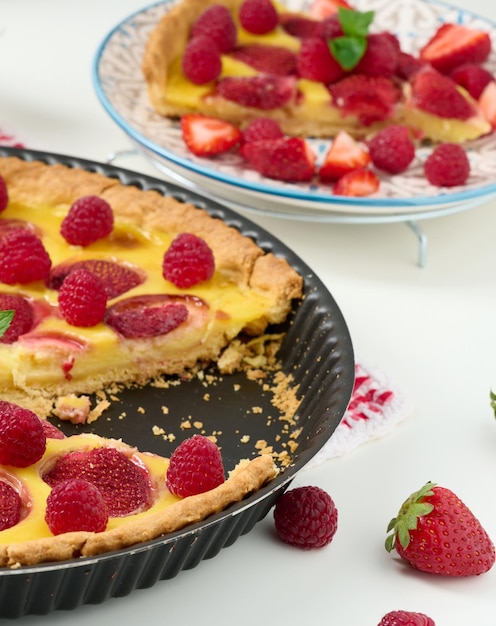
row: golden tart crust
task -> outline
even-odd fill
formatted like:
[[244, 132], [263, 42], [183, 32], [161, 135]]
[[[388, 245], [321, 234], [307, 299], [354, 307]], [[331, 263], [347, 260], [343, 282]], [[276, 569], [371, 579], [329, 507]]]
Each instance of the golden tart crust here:
[[[9, 467], [1, 470], [8, 474], [8, 480], [22, 484], [22, 492], [30, 501], [28, 514], [15, 526], [0, 532], [0, 567], [18, 567], [22, 565], [35, 565], [51, 561], [63, 561], [81, 557], [92, 557], [106, 552], [123, 549], [180, 530], [190, 524], [197, 523], [239, 501], [259, 489], [277, 475], [278, 471], [270, 455], [262, 455], [253, 459], [240, 462], [224, 483], [207, 492], [181, 499], [169, 493], [165, 486], [165, 474], [169, 460], [158, 456], [140, 452], [120, 441], [106, 439], [92, 434], [74, 436], [59, 440], [47, 440], [47, 451], [39, 462], [28, 468], [18, 469]], [[83, 531], [51, 535], [44, 521], [45, 499], [50, 488], [41, 479], [42, 469], [50, 460], [62, 453], [79, 449], [101, 447], [114, 447], [137, 460], [141, 465], [147, 467], [151, 478], [157, 485], [158, 494], [149, 510], [121, 518], [111, 518], [105, 531], [98, 533]]]
[[[0, 216], [0, 220], [20, 217], [36, 224], [52, 258], [52, 264], [88, 258], [110, 258], [131, 263], [147, 272], [145, 282], [115, 299], [150, 293], [188, 294], [208, 304], [202, 307], [203, 321], [193, 320], [166, 335], [145, 339], [123, 339], [103, 323], [89, 330], [71, 327], [61, 319], [44, 321], [14, 344], [0, 344], [0, 357], [5, 366], [0, 378], [0, 389], [3, 399], [25, 406], [43, 416], [48, 414], [55, 399], [60, 396], [96, 392], [111, 383], [144, 383], [160, 374], [180, 374], [197, 365], [218, 360], [224, 348], [242, 331], [254, 335], [263, 334], [268, 324], [284, 322], [295, 300], [302, 297], [303, 280], [286, 260], [265, 252], [252, 240], [206, 211], [153, 190], [142, 190], [101, 174], [59, 164], [52, 165], [10, 157], [0, 159], [0, 173], [7, 185], [10, 205]], [[191, 232], [205, 239], [214, 252], [216, 270], [212, 280], [185, 291], [180, 291], [161, 277], [161, 255], [175, 236], [182, 232]], [[58, 232], [60, 221], [78, 197], [96, 194], [109, 202], [114, 212], [114, 237], [83, 248], [64, 243]], [[45, 300], [56, 309], [57, 293], [41, 285], [0, 285], [0, 292], [21, 293], [31, 298]], [[71, 340], [68, 347], [46, 339], [46, 333], [67, 335]], [[63, 363], [73, 359], [69, 376], [64, 373]], [[72, 351], [70, 345], [80, 343], [83, 347]]]

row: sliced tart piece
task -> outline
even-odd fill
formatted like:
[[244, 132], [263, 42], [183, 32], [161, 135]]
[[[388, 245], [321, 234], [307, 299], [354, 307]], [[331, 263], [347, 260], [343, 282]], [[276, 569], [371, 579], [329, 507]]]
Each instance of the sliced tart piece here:
[[[47, 415], [57, 397], [98, 391], [111, 383], [143, 383], [161, 374], [181, 374], [204, 363], [215, 363], [232, 340], [241, 334], [262, 335], [269, 324], [284, 322], [296, 299], [302, 296], [302, 279], [286, 260], [265, 252], [249, 238], [203, 210], [158, 193], [120, 184], [118, 180], [80, 169], [12, 158], [0, 159], [0, 174], [6, 183], [9, 199], [7, 207], [0, 214], [0, 255], [5, 255], [5, 269], [23, 261], [30, 268], [44, 267], [43, 274], [27, 275], [5, 274], [0, 280], [0, 308], [9, 308], [11, 304], [2, 305], [2, 298], [19, 297], [31, 314], [30, 322], [15, 336], [0, 344], [0, 391], [3, 398], [28, 407], [43, 416]], [[110, 233], [87, 245], [69, 244], [61, 233], [62, 223], [77, 200], [88, 197], [105, 201], [113, 212], [113, 225]], [[190, 286], [164, 278], [164, 258], [172, 243], [185, 234], [195, 239], [211, 256], [209, 273]], [[73, 276], [93, 276], [100, 289], [89, 290], [91, 297], [98, 298], [103, 317], [96, 323], [74, 321], [66, 311], [80, 283]], [[31, 246], [33, 237], [37, 244], [25, 258], [23, 244]], [[203, 267], [203, 257], [193, 255], [193, 265]], [[48, 269], [39, 260], [35, 253], [48, 259]], [[173, 260], [181, 270], [182, 257], [176, 255]]]

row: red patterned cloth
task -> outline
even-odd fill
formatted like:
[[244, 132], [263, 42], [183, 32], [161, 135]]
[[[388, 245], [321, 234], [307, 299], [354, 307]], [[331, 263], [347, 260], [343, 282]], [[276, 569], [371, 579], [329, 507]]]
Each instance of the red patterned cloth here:
[[403, 393], [382, 372], [375, 368], [357, 364], [355, 368], [355, 381], [352, 396], [347, 409], [338, 427], [324, 447], [309, 463], [306, 467], [313, 467], [329, 459], [341, 456], [350, 452], [362, 444], [385, 435], [410, 414], [412, 408]]

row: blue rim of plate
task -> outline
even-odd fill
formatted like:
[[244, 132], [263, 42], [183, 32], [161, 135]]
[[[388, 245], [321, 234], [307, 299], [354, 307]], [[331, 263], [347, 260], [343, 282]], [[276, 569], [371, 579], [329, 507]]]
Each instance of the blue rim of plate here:
[[[337, 196], [330, 193], [309, 192], [298, 187], [278, 187], [269, 180], [267, 184], [250, 181], [239, 177], [219, 172], [210, 166], [195, 162], [192, 158], [185, 158], [151, 140], [133, 127], [114, 107], [107, 96], [100, 72], [100, 68], [102, 57], [113, 37], [120, 33], [125, 33], [127, 28], [132, 25], [136, 17], [146, 13], [158, 7], [177, 3], [173, 0], [161, 0], [133, 13], [121, 21], [108, 33], [99, 46], [94, 58], [92, 70], [92, 79], [96, 94], [103, 107], [117, 125], [135, 142], [157, 156], [207, 178], [233, 187], [266, 195], [270, 199], [289, 199], [311, 203], [309, 207], [330, 204], [328, 205], [355, 207], [362, 210], [368, 207], [382, 207], [392, 209], [405, 209], [434, 210], [438, 207], [445, 210], [448, 205], [459, 206], [469, 203], [466, 208], [471, 208], [487, 201], [496, 194], [496, 182], [482, 186], [451, 193], [447, 192], [432, 196], [415, 196], [410, 198], [370, 197], [355, 197]], [[457, 22], [464, 22], [467, 18], [481, 20], [492, 30], [493, 44], [492, 55], [496, 55], [496, 23], [475, 13], [438, 0], [413, 0], [411, 2], [446, 8], [457, 13]], [[142, 87], [146, 89], [144, 78]]]

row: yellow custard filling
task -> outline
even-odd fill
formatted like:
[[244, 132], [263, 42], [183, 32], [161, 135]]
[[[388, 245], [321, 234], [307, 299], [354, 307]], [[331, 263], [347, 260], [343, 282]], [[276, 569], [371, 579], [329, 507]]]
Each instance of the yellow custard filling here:
[[158, 229], [145, 232], [131, 224], [117, 220], [112, 235], [85, 248], [69, 245], [60, 234], [60, 225], [68, 208], [32, 207], [12, 203], [2, 214], [3, 219], [20, 219], [36, 225], [53, 266], [63, 263], [98, 258], [124, 262], [147, 276], [142, 283], [109, 302], [109, 306], [115, 302], [129, 297], [151, 294], [189, 294], [204, 301], [208, 305], [201, 308], [202, 315], [198, 320], [193, 316], [184, 324], [166, 335], [141, 341], [124, 339], [103, 322], [89, 328], [69, 326], [57, 313], [58, 291], [49, 289], [41, 282], [24, 285], [0, 284], [0, 292], [20, 293], [45, 305], [50, 314], [42, 319], [34, 329], [14, 344], [0, 344], [0, 356], [3, 366], [0, 370], [0, 389], [14, 385], [22, 387], [33, 387], [56, 383], [65, 379], [75, 382], [122, 365], [124, 360], [122, 351], [127, 351], [127, 358], [136, 361], [147, 357], [147, 352], [157, 341], [167, 347], [169, 358], [179, 357], [184, 352], [207, 341], [213, 332], [231, 339], [252, 321], [264, 317], [270, 305], [269, 299], [262, 292], [240, 287], [217, 271], [211, 279], [188, 290], [179, 289], [163, 278], [161, 270], [162, 257], [172, 240], [172, 235]]
[[[81, 434], [63, 439], [48, 439], [45, 453], [37, 463], [25, 468], [15, 468], [5, 467], [0, 474], [0, 478], [9, 482], [18, 488], [24, 500], [23, 518], [14, 526], [0, 532], [0, 544], [10, 544], [53, 536], [45, 521], [46, 501], [51, 489], [41, 477], [59, 456], [74, 450], [88, 450], [104, 446], [110, 443], [94, 434]], [[115, 440], [112, 445], [128, 454], [140, 465], [148, 470], [152, 485], [153, 503], [147, 510], [126, 516], [109, 518], [106, 530], [111, 530], [155, 512], [160, 511], [181, 500], [167, 490], [165, 480], [169, 460], [156, 455], [135, 451]]]

